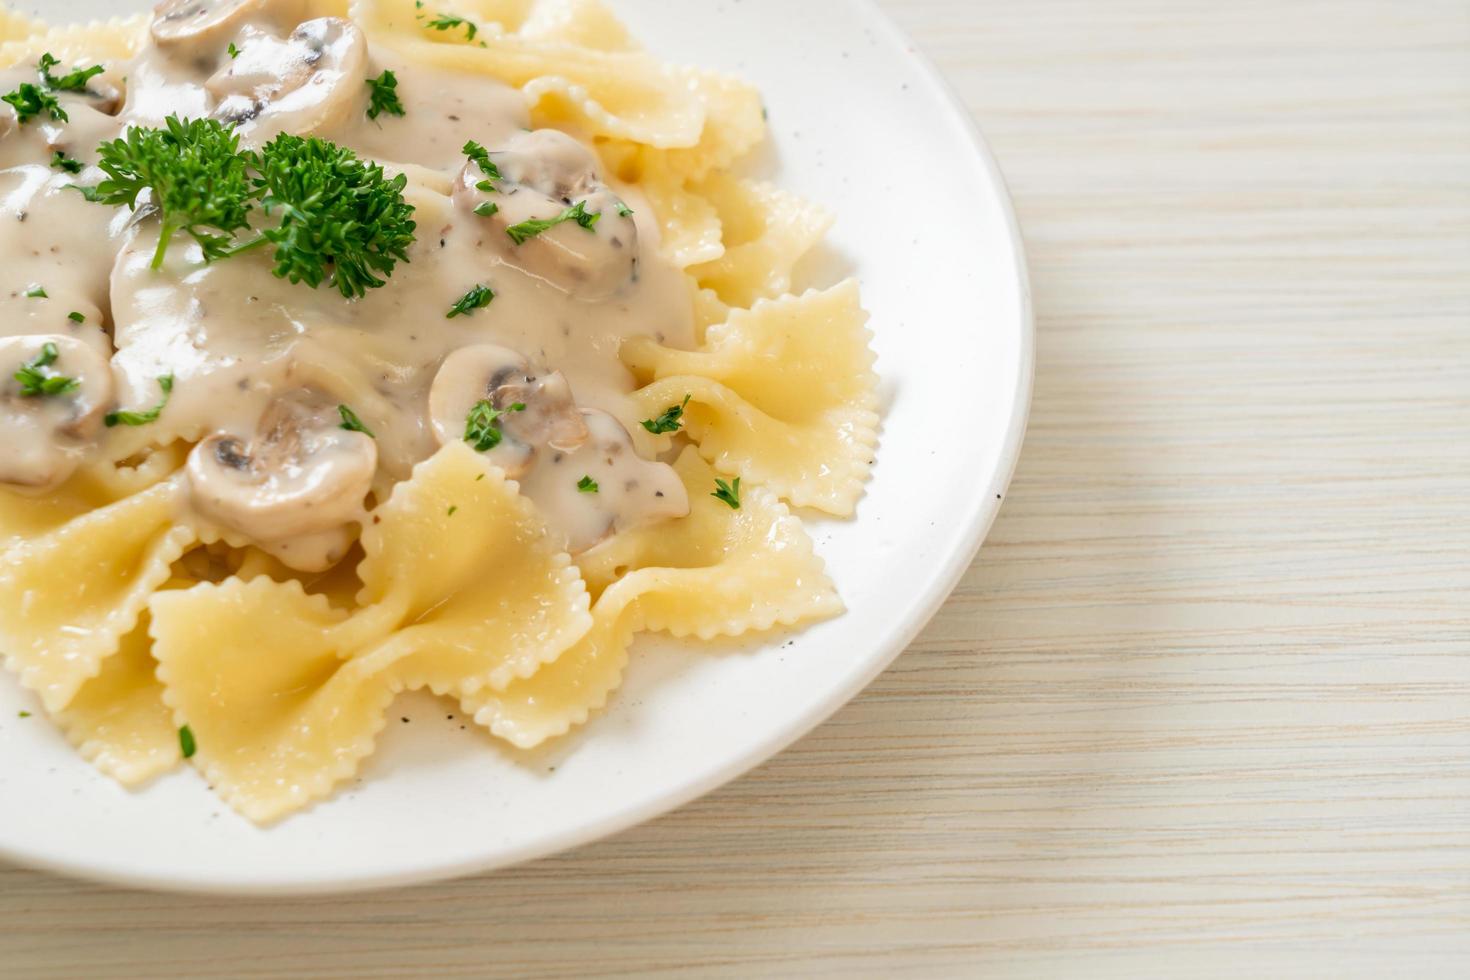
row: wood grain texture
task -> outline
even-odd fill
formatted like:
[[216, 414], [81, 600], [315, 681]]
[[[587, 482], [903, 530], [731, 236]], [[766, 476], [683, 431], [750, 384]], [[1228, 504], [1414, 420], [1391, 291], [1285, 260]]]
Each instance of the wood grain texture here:
[[7, 976], [280, 977], [676, 975], [927, 976], [1462, 976], [1470, 974], [1470, 6], [1462, 0], [1111, 0], [889, 0], [887, 6], [952, 78], [988, 134], [1013, 186], [1031, 254], [1041, 338], [1034, 418], [1018, 477], [986, 551], [922, 639], [866, 694], [790, 752], [708, 799], [612, 840], [507, 873], [399, 893], [306, 901], [223, 901], [138, 894], [0, 868], [0, 973]]

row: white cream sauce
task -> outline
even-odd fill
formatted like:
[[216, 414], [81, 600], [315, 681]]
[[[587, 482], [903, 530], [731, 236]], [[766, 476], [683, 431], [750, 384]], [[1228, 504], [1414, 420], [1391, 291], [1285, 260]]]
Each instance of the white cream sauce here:
[[[367, 507], [445, 442], [465, 438], [465, 415], [480, 399], [527, 408], [501, 416], [504, 441], [492, 451], [575, 551], [623, 529], [687, 513], [688, 499], [672, 469], [639, 453], [650, 444], [628, 397], [634, 382], [616, 356], [626, 338], [651, 335], [678, 347], [692, 344], [691, 298], [683, 275], [658, 256], [656, 223], [636, 189], [607, 185], [592, 151], [565, 133], [531, 130], [522, 93], [492, 80], [407, 63], [370, 47], [355, 25], [329, 17], [305, 22], [301, 0], [169, 0], [156, 13], [153, 42], [130, 64], [112, 66], [83, 93], [57, 93], [71, 121], [36, 117], [21, 125], [10, 105], [0, 109], [0, 337], [26, 338], [0, 348], [0, 376], [7, 379], [49, 339], [63, 341], [54, 372], [81, 378], [78, 390], [39, 401], [10, 380], [0, 391], [0, 435], [13, 457], [29, 461], [0, 482], [33, 492], [58, 485], [89, 455], [121, 461], [173, 437], [197, 442], [188, 470], [197, 516], [250, 540], [304, 571], [339, 561]], [[274, 277], [268, 248], [205, 264], [201, 249], [182, 233], [171, 240], [162, 269], [151, 267], [161, 227], [145, 205], [136, 214], [90, 202], [68, 184], [98, 184], [97, 146], [134, 126], [158, 126], [169, 115], [234, 121], [244, 146], [258, 148], [282, 132], [332, 139], [408, 178], [405, 197], [415, 208], [416, 242], [384, 286], [348, 301], [327, 283], [315, 290]], [[160, 403], [160, 376], [174, 377], [172, 393], [157, 423], [109, 428], [76, 422], [104, 407], [144, 411]], [[518, 245], [505, 230], [519, 221], [554, 218], [576, 202], [600, 217], [590, 230], [570, 220]], [[406, 115], [367, 118], [369, 79], [393, 69]], [[478, 284], [496, 293], [490, 305], [450, 320], [452, 304]], [[486, 146], [502, 175], [494, 183], [460, 150], [468, 139]], [[0, 73], [3, 92], [38, 78], [33, 65]], [[349, 405], [374, 436], [342, 430], [337, 405]], [[56, 151], [88, 165], [78, 176], [51, 166]], [[480, 368], [516, 362], [515, 378]], [[532, 424], [547, 416], [564, 419], [561, 428]]]

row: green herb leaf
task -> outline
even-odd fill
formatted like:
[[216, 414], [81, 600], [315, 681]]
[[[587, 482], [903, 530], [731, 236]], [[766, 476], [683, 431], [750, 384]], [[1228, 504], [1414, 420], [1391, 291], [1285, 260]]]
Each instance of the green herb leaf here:
[[78, 68], [59, 78], [52, 76], [50, 69], [60, 65], [60, 61], [48, 52], [41, 56], [39, 63], [39, 71], [45, 85], [52, 90], [81, 92], [86, 90], [89, 79], [104, 72], [104, 67], [99, 64], [84, 69]]
[[682, 428], [682, 419], [685, 410], [692, 396], [687, 394], [682, 403], [668, 408], [656, 419], [644, 420], [640, 423], [650, 434], [659, 435], [675, 432]]
[[635, 214], [635, 212], [631, 209], [622, 201], [618, 201], [616, 206], [620, 217], [626, 218]]
[[49, 298], [48, 294], [43, 286], [39, 285], [34, 285], [28, 289], [24, 295], [28, 298]]
[[383, 113], [401, 117], [405, 115], [405, 110], [397, 94], [397, 78], [393, 71], [385, 69], [377, 79], [368, 79], [366, 83], [370, 89], [370, 102], [367, 112], [368, 119], [376, 119]]
[[85, 165], [80, 161], [70, 157], [60, 150], [56, 150], [50, 163], [51, 167], [74, 175], [81, 173]]
[[710, 495], [725, 503], [734, 510], [739, 510], [741, 506], [740, 495], [740, 478], [736, 478], [732, 484], [720, 479], [716, 479], [716, 491]]
[[[414, 208], [403, 199], [407, 176], [387, 177], [380, 165], [360, 159], [353, 151], [324, 139], [282, 134], [250, 159], [260, 176], [254, 179], [266, 215], [280, 214], [280, 226], [262, 231], [262, 239], [274, 245], [275, 275], [314, 288], [328, 280], [346, 298], [361, 298], [369, 288], [383, 287], [399, 261], [409, 262], [407, 251], [415, 239]], [[238, 252], [258, 244], [258, 240], [232, 250]]]
[[448, 509], [447, 516], [453, 516], [459, 509], [457, 505], [451, 505]]
[[104, 417], [104, 424], [110, 428], [118, 425], [139, 426], [149, 424], [157, 420], [168, 403], [174, 383], [174, 375], [158, 376], [157, 381], [163, 393], [161, 400], [152, 408], [142, 412], [132, 411], [116, 411], [107, 413]]
[[552, 219], [533, 219], [508, 227], [507, 232], [513, 241], [518, 245], [558, 225], [568, 221], [574, 221], [581, 227], [589, 231], [594, 231], [594, 227], [600, 217], [600, 212], [587, 213], [584, 200], [573, 205]]
[[149, 189], [153, 206], [159, 210], [162, 227], [152, 267], [161, 268], [171, 236], [183, 230], [202, 247], [207, 262], [228, 256], [236, 232], [247, 227], [252, 195], [244, 157], [238, 153], [238, 136], [229, 128], [212, 119], [184, 121], [170, 115], [161, 129], [130, 127], [124, 137], [101, 144], [98, 164], [108, 176], [86, 196], [99, 203], [136, 209], [139, 195]]
[[463, 27], [466, 31], [466, 41], [473, 41], [478, 33], [478, 26], [470, 21], [460, 17], [449, 15], [441, 14], [435, 18], [426, 22], [425, 27], [441, 31], [449, 31]]
[[498, 205], [492, 201], [485, 201], [475, 207], [474, 212], [477, 216], [486, 217], [491, 216], [498, 212]]
[[[469, 140], [462, 146], [462, 151], [470, 161], [475, 162], [491, 181], [503, 179], [496, 165], [490, 157], [485, 147], [473, 140]], [[483, 181], [476, 185], [479, 190], [490, 191], [496, 190], [493, 184]]]
[[488, 306], [495, 297], [495, 293], [488, 287], [482, 284], [478, 284], [472, 288], [454, 304], [445, 317], [451, 319], [461, 316], [471, 316], [475, 310]]
[[189, 726], [185, 725], [179, 729], [179, 738], [182, 757], [186, 759], [192, 758], [195, 754], [197, 750], [197, 745], [194, 734]]
[[227, 52], [232, 59], [239, 58], [240, 50], [232, 40], [227, 47]]
[[21, 384], [20, 394], [24, 397], [40, 397], [60, 395], [71, 391], [79, 387], [79, 380], [46, 370], [59, 359], [59, 351], [54, 342], [47, 342], [43, 346], [40, 354], [24, 364], [13, 374], [13, 378]]
[[344, 403], [337, 407], [342, 420], [340, 428], [350, 431], [360, 432], [374, 438], [374, 433], [367, 427], [353, 410]]
[[526, 406], [522, 403], [513, 404], [503, 411], [495, 408], [490, 400], [481, 400], [468, 412], [464, 439], [478, 452], [485, 452], [493, 449], [499, 445], [503, 436], [500, 427], [499, 421], [502, 416], [514, 412], [523, 412]]
[[68, 314], [68, 319], [78, 324], [84, 324], [86, 321], [86, 316], [78, 311], [73, 311]]
[[52, 94], [36, 84], [27, 82], [21, 84], [13, 91], [3, 96], [0, 100], [15, 107], [19, 124], [24, 124], [45, 111], [54, 121], [69, 122], [69, 116], [61, 107], [59, 101]]
[[578, 491], [584, 493], [599, 493], [599, 484], [592, 479], [590, 475], [586, 475], [578, 483]]
[[24, 710], [20, 710], [18, 713], [18, 717], [22, 719], [28, 718], [32, 716], [31, 712]]

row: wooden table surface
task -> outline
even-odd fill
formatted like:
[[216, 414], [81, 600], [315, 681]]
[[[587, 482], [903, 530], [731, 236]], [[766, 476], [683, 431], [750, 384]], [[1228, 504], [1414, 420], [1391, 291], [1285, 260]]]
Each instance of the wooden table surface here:
[[0, 867], [0, 975], [146, 977], [697, 975], [986, 976], [1470, 976], [1470, 5], [1463, 0], [1027, 0], [889, 0], [887, 6], [947, 72], [983, 125], [1010, 179], [1030, 248], [1040, 330], [1034, 418], [1016, 481], [986, 550], [924, 637], [865, 694], [798, 746], [716, 795], [617, 838], [506, 873], [401, 892], [325, 900], [230, 901], [133, 893]]

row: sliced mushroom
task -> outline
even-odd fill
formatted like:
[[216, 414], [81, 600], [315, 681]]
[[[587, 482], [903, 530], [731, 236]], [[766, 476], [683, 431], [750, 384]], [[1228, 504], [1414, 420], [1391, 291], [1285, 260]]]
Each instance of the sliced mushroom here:
[[501, 414], [493, 422], [500, 432], [499, 443], [484, 454], [515, 480], [529, 471], [541, 447], [566, 452], [580, 447], [588, 438], [588, 430], [576, 406], [569, 384], [560, 372], [536, 374], [527, 360], [515, 351], [494, 345], [477, 345], [458, 350], [445, 359], [432, 384], [429, 397], [430, 417], [440, 445], [466, 439], [468, 418], [479, 402], [486, 401]]
[[[73, 473], [102, 428], [105, 410], [113, 398], [113, 376], [106, 356], [94, 346], [76, 338], [56, 334], [0, 338], [0, 377], [5, 378], [0, 397], [0, 482], [25, 491], [44, 492], [61, 484]], [[28, 365], [35, 373], [28, 376], [34, 381], [46, 377], [74, 379], [75, 384], [49, 394], [15, 376]]]
[[[486, 173], [473, 161], [463, 169], [455, 189], [455, 202], [495, 229], [494, 239], [510, 263], [584, 301], [604, 300], [637, 279], [638, 227], [615, 193], [604, 184], [593, 151], [562, 132], [545, 129], [515, 134], [502, 149], [489, 154], [500, 175], [492, 190], [485, 189]], [[597, 219], [589, 228], [575, 221], [565, 221], [517, 244], [505, 230], [529, 220], [551, 220], [577, 205]], [[497, 209], [486, 217], [476, 210], [489, 202]]]
[[150, 30], [155, 43], [164, 48], [191, 45], [201, 48], [222, 47], [243, 27], [252, 23], [288, 30], [300, 21], [304, 14], [305, 0], [161, 0], [156, 4]]
[[626, 429], [612, 416], [602, 411], [584, 410], [582, 414], [590, 436], [576, 451], [544, 453], [532, 473], [520, 481], [522, 490], [567, 537], [568, 550], [574, 554], [587, 550], [614, 533], [687, 515], [690, 509], [687, 490], [674, 469], [661, 462], [644, 459], [638, 454]]
[[[342, 429], [331, 400], [314, 393], [304, 392], [278, 399], [265, 411], [252, 440], [221, 432], [203, 441], [192, 450], [187, 466], [195, 507], [202, 515], [263, 545], [277, 545], [290, 539], [334, 531], [360, 518], [377, 466], [377, 443], [367, 434]], [[280, 547], [271, 551], [281, 557]]]
[[237, 124], [246, 140], [260, 141], [281, 132], [302, 134], [330, 129], [346, 120], [363, 103], [368, 62], [368, 43], [360, 28], [345, 19], [327, 17], [303, 22], [285, 38], [253, 29], [242, 32], [238, 56], [231, 59], [205, 83], [207, 91], [219, 101], [214, 116]]

